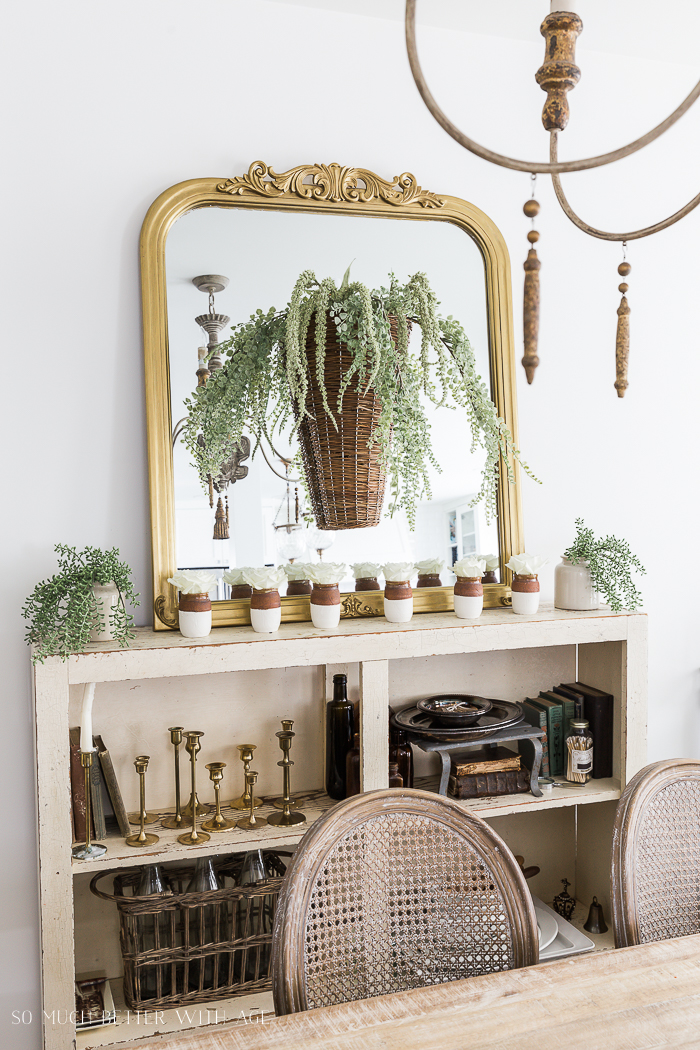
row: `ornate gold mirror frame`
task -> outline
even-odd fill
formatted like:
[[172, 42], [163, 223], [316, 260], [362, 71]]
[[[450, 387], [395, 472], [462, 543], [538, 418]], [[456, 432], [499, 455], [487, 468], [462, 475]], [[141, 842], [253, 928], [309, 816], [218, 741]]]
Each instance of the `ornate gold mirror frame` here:
[[[155, 630], [177, 628], [177, 593], [167, 581], [176, 569], [175, 520], [165, 252], [166, 237], [173, 223], [186, 212], [205, 207], [273, 209], [443, 222], [456, 225], [475, 241], [484, 260], [487, 304], [492, 396], [517, 445], [517, 421], [509, 255], [503, 237], [490, 218], [472, 204], [458, 198], [424, 191], [407, 172], [388, 182], [370, 171], [337, 165], [304, 165], [278, 175], [263, 162], [254, 162], [245, 175], [229, 179], [202, 178], [179, 183], [162, 193], [149, 208], [142, 228], [140, 247], [142, 287]], [[511, 554], [522, 552], [523, 544], [519, 465], [513, 462], [515, 484], [510, 484], [500, 473], [498, 526], [503, 580], [511, 577], [504, 567]], [[373, 616], [382, 614], [382, 592], [364, 592], [343, 595], [343, 616]], [[414, 612], [453, 610], [452, 587], [417, 589], [414, 594]], [[213, 602], [214, 626], [250, 624], [248, 599]], [[308, 597], [282, 597], [282, 621], [310, 620]], [[484, 586], [484, 606], [491, 607], [509, 603], [510, 589], [505, 583]]]

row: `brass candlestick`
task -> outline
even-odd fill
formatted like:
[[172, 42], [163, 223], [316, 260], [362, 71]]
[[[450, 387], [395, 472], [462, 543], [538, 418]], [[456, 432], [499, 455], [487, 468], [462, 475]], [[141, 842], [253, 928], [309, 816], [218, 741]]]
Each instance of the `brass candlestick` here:
[[290, 771], [293, 764], [289, 757], [292, 740], [295, 735], [291, 730], [284, 730], [277, 733], [279, 745], [283, 752], [283, 760], [277, 763], [283, 770], [283, 788], [284, 792], [282, 812], [276, 812], [269, 816], [268, 823], [274, 826], [291, 826], [307, 821], [303, 813], [291, 810], [292, 800], [290, 796]]
[[196, 789], [196, 755], [202, 749], [199, 739], [204, 733], [199, 731], [185, 731], [186, 743], [185, 747], [190, 757], [191, 767], [191, 793], [190, 802], [195, 801], [195, 805], [190, 805], [190, 817], [192, 826], [190, 831], [178, 836], [178, 842], [188, 845], [196, 845], [208, 841], [210, 837], [206, 832], [197, 830], [196, 822], [197, 808], [196, 802], [197, 798]]
[[84, 781], [86, 801], [86, 822], [85, 843], [72, 848], [72, 856], [77, 860], [92, 859], [104, 855], [108, 848], [102, 844], [91, 842], [91, 823], [92, 819], [91, 808], [91, 769], [94, 751], [81, 751], [80, 756], [84, 774]]
[[171, 738], [171, 742], [174, 748], [175, 782], [175, 799], [176, 803], [175, 814], [162, 819], [161, 824], [163, 827], [171, 829], [179, 829], [184, 826], [184, 820], [181, 811], [180, 777], [179, 758], [179, 747], [182, 742], [183, 736], [183, 727], [171, 727], [169, 730]]
[[[209, 812], [210, 806], [199, 801], [195, 790], [193, 786], [188, 802], [182, 811], [182, 816], [184, 824], [188, 824], [192, 821], [193, 811], [193, 802], [195, 807], [195, 815], [200, 816]], [[188, 737], [193, 734], [185, 730], [185, 736]], [[195, 734], [199, 737], [205, 734], [202, 732]], [[198, 746], [197, 751], [201, 750]]]
[[[153, 845], [159, 841], [159, 836], [152, 833], [145, 833], [145, 825], [147, 822], [147, 814], [145, 804], [145, 776], [148, 766], [149, 760], [149, 756], [138, 756], [134, 762], [135, 767], [140, 779], [140, 831], [129, 836], [125, 840], [128, 845], [138, 847]], [[130, 822], [133, 822], [129, 816]]]
[[236, 822], [236, 827], [248, 830], [254, 830], [264, 826], [269, 822], [264, 818], [255, 816], [256, 800], [254, 796], [254, 786], [257, 782], [258, 772], [248, 770], [246, 773], [246, 791], [249, 796], [249, 815]]
[[[291, 732], [293, 727], [294, 721], [290, 719], [283, 719], [281, 722], [283, 731]], [[284, 809], [286, 799], [283, 796], [272, 801], [273, 806], [278, 809]], [[290, 798], [288, 803], [292, 806], [297, 806], [300, 802], [300, 798]]]
[[[244, 765], [244, 775], [245, 789], [242, 795], [228, 804], [231, 808], [238, 809], [250, 809], [250, 797], [247, 778], [256, 745], [244, 744], [246, 745], [237, 745], [240, 754], [240, 758]], [[253, 802], [256, 808], [262, 806], [262, 800], [257, 799]]]
[[202, 828], [207, 831], [216, 832], [224, 831], [235, 826], [235, 821], [224, 818], [221, 813], [220, 791], [220, 787], [223, 777], [223, 773], [226, 763], [220, 762], [215, 762], [205, 765], [210, 774], [210, 778], [214, 784], [216, 808], [215, 815], [209, 820], [202, 824]]

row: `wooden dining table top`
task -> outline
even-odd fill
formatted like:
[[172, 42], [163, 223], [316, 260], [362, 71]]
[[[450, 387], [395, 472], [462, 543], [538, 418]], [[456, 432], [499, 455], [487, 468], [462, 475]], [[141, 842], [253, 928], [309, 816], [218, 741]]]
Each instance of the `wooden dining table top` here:
[[700, 935], [569, 958], [534, 966], [278, 1017], [265, 1018], [262, 1022], [223, 1025], [198, 1032], [171, 1034], [140, 1042], [138, 1048], [152, 1047], [164, 1050], [446, 1050], [651, 1050], [673, 1047], [700, 1048]]

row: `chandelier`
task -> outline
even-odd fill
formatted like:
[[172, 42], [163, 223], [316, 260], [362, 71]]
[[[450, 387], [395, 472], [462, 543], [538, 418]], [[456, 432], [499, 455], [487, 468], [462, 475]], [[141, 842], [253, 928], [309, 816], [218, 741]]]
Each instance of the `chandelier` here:
[[532, 197], [524, 205], [524, 214], [532, 220], [532, 228], [528, 233], [530, 248], [524, 265], [525, 273], [523, 318], [524, 354], [522, 361], [528, 383], [532, 383], [538, 363], [539, 301], [539, 261], [535, 247], [540, 235], [533, 227], [540, 206], [534, 198], [534, 183], [538, 173], [551, 175], [556, 197], [567, 218], [585, 233], [598, 239], [623, 243], [623, 258], [619, 266], [621, 301], [619, 305], [616, 341], [616, 377], [614, 385], [619, 398], [623, 397], [628, 386], [629, 334], [630, 309], [626, 296], [631, 265], [626, 258], [626, 243], [660, 232], [683, 218], [700, 204], [700, 193], [668, 218], [641, 229], [619, 233], [600, 230], [588, 224], [573, 211], [565, 195], [560, 178], [561, 173], [592, 169], [630, 156], [658, 138], [689, 110], [700, 94], [700, 80], [677, 108], [662, 122], [634, 141], [608, 153], [571, 161], [558, 161], [558, 133], [566, 128], [569, 118], [568, 92], [579, 82], [581, 72], [575, 61], [575, 41], [584, 28], [581, 18], [572, 10], [556, 10], [557, 0], [552, 0], [552, 11], [541, 24], [540, 31], [545, 39], [545, 60], [534, 76], [547, 95], [542, 114], [543, 127], [550, 133], [550, 162], [518, 160], [490, 150], [470, 138], [453, 124], [438, 105], [428, 87], [418, 59], [415, 28], [416, 0], [406, 0], [405, 30], [408, 56], [413, 77], [419, 92], [429, 111], [444, 130], [463, 147], [484, 160], [513, 170], [530, 173], [533, 187]]

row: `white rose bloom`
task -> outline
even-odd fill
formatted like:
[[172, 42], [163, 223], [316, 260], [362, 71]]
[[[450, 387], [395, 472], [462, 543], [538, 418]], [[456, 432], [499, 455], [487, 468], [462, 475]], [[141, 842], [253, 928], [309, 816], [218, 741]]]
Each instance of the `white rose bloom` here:
[[414, 564], [411, 562], [400, 562], [398, 563], [388, 563], [384, 565], [383, 570], [386, 582], [407, 582], [415, 575], [416, 571]]
[[547, 559], [541, 556], [525, 553], [517, 555], [513, 555], [507, 563], [507, 567], [511, 569], [515, 574], [529, 576], [536, 575], [541, 567], [546, 564]]
[[347, 568], [345, 564], [328, 562], [319, 562], [308, 565], [308, 577], [313, 583], [320, 584], [337, 584], [343, 579], [347, 572]]
[[257, 568], [246, 567], [243, 573], [244, 581], [250, 585], [255, 590], [261, 590], [278, 589], [282, 584], [286, 582], [286, 575], [281, 567], [266, 566]]
[[371, 579], [376, 578], [382, 573], [382, 566], [374, 563], [355, 563], [352, 567], [353, 576], [356, 580], [363, 579]]
[[459, 560], [452, 566], [452, 570], [458, 577], [471, 579], [480, 578], [483, 576], [486, 566], [485, 559], [477, 555], [468, 555]]
[[175, 573], [173, 577], [168, 579], [168, 582], [177, 588], [180, 593], [187, 594], [207, 594], [217, 586], [217, 579], [216, 575], [205, 571], [183, 570]]

